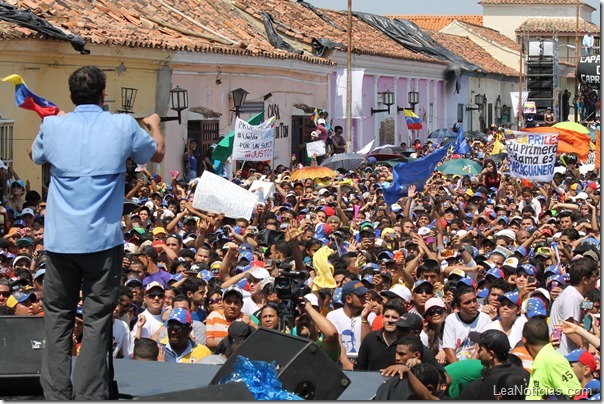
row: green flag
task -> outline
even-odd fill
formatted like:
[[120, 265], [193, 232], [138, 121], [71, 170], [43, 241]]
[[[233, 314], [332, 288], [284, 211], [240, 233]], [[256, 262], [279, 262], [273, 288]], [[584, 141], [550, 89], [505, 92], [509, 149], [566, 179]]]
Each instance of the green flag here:
[[[233, 153], [234, 133], [234, 129], [224, 138], [218, 143], [212, 154], [212, 159], [225, 162]], [[252, 125], [259, 125], [263, 121], [262, 116], [263, 118], [264, 110], [249, 119], [247, 122]]]

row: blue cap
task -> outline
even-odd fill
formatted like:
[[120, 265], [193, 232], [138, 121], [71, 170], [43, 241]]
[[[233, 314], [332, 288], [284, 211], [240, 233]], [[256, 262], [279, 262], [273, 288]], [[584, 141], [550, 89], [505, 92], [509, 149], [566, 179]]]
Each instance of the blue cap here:
[[375, 263], [372, 262], [368, 263], [363, 267], [363, 269], [367, 269], [371, 268], [374, 272], [377, 271], [379, 272], [380, 270], [379, 266]]
[[500, 269], [495, 267], [488, 270], [485, 275], [485, 278], [490, 275], [498, 279], [505, 279], [505, 277], [503, 271]]
[[167, 326], [170, 321], [176, 321], [182, 324], [191, 324], [191, 315], [189, 311], [183, 308], [179, 307], [173, 309], [170, 313], [168, 318], [164, 324], [165, 325]]
[[502, 301], [507, 299], [508, 300], [514, 304], [518, 306], [521, 304], [519, 293], [516, 291], [512, 291], [514, 292], [507, 292], [502, 295], [499, 295], [497, 299], [501, 302]]
[[528, 253], [525, 247], [521, 246], [519, 246], [514, 249], [514, 253], [519, 253], [522, 257], [526, 257]]
[[333, 304], [338, 304], [343, 305], [342, 298], [342, 288], [335, 288], [332, 296], [332, 300]]
[[348, 282], [342, 286], [342, 296], [345, 296], [350, 294], [353, 293], [357, 295], [364, 295], [366, 294], [368, 290], [367, 289], [361, 281], [354, 281], [354, 280]]
[[239, 252], [246, 251], [252, 252], [253, 251], [253, 247], [251, 244], [247, 243], [242, 243], [239, 247]]
[[483, 289], [478, 291], [477, 296], [479, 298], [483, 298], [481, 299], [487, 298], [490, 292], [489, 289]]
[[172, 276], [170, 280], [171, 281], [179, 281], [183, 279], [184, 279], [184, 275], [181, 273], [177, 273], [173, 275]]
[[240, 252], [238, 256], [238, 261], [240, 261], [243, 259], [247, 259], [248, 262], [252, 262], [253, 260], [253, 255], [250, 251], [244, 250]]
[[553, 276], [549, 276], [546, 281], [546, 287], [549, 287], [550, 283], [554, 281], [558, 282], [560, 285], [561, 286], [565, 284], [565, 280], [563, 276], [561, 275], [551, 275]]
[[393, 259], [394, 254], [390, 251], [384, 250], [379, 253], [377, 257], [379, 259]]
[[202, 279], [206, 281], [206, 282], [214, 278], [214, 274], [212, 271], [208, 270], [203, 270], [199, 272], [198, 276]]
[[45, 275], [45, 268], [41, 268], [43, 269], [39, 269], [35, 274], [33, 278], [34, 280], [43, 275]]
[[456, 287], [463, 285], [471, 287], [475, 290], [476, 290], [477, 286], [475, 282], [472, 278], [468, 277], [466, 277], [458, 280], [456, 284]]
[[522, 271], [526, 272], [528, 276], [535, 276], [536, 271], [535, 267], [531, 264], [524, 264], [517, 267], [517, 271], [516, 272]]
[[414, 291], [424, 285], [428, 285], [432, 291], [434, 287], [432, 283], [427, 280], [423, 279], [418, 279], [414, 284], [412, 291]]
[[372, 281], [373, 277], [372, 275], [366, 275], [362, 278], [362, 282], [367, 283], [370, 285], [372, 285]]
[[527, 316], [529, 319], [533, 317], [538, 315], [543, 316], [547, 316], [547, 310], [544, 303], [541, 299], [534, 297], [528, 298], [527, 307]]
[[544, 272], [544, 277], [548, 278], [549, 276], [554, 275], [561, 275], [561, 270], [558, 265], [551, 265], [547, 267]]
[[502, 220], [507, 224], [509, 223], [509, 218], [506, 216], [505, 216], [502, 215], [497, 217], [497, 221], [498, 223], [501, 219]]

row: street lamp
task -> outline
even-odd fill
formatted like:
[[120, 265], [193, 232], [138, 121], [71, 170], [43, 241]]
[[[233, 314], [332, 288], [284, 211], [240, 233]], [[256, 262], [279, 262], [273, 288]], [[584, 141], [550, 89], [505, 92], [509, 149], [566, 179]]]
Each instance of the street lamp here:
[[382, 112], [386, 112], [390, 113], [390, 108], [394, 103], [394, 93], [388, 90], [388, 91], [381, 93], [377, 93], [382, 95], [382, 104], [386, 105], [387, 107], [388, 108], [381, 109], [377, 109], [371, 108], [371, 116], [375, 113]]
[[170, 91], [170, 109], [177, 112], [178, 115], [174, 117], [161, 117], [159, 121], [163, 122], [177, 120], [180, 125], [181, 123], [181, 111], [182, 111], [188, 108], [188, 91], [178, 86]]
[[[415, 107], [415, 105], [419, 103], [419, 92], [415, 91], [412, 91], [408, 93], [408, 102], [411, 106], [412, 107], [407, 109], [414, 111]], [[407, 108], [401, 107], [397, 107], [397, 113], [401, 111], [403, 111]]]
[[236, 116], [239, 117], [240, 113], [240, 109], [245, 102], [246, 98], [249, 93], [245, 90], [241, 88], [232, 91], [231, 92], [233, 98], [234, 110], [230, 110], [235, 112]]
[[122, 110], [119, 112], [132, 113], [133, 107], [138, 90], [135, 88], [121, 87], [122, 106]]

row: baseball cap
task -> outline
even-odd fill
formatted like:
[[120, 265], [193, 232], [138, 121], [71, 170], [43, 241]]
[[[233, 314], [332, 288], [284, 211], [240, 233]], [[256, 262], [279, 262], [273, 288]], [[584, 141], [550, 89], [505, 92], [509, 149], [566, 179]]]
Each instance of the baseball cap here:
[[145, 291], [148, 292], [152, 289], [155, 288], [159, 288], [163, 290], [165, 290], [164, 286], [160, 283], [156, 281], [153, 281], [146, 286]]
[[231, 293], [235, 292], [234, 293], [238, 294], [241, 299], [243, 299], [243, 292], [240, 287], [239, 287], [235, 285], [231, 285], [225, 289], [222, 295], [223, 299], [225, 298], [227, 294]]
[[509, 229], [503, 229], [505, 230], [501, 230], [495, 233], [495, 236], [501, 236], [506, 237], [514, 241], [516, 240], [516, 235], [514, 231]]
[[124, 252], [127, 252], [133, 254], [135, 253], [137, 248], [135, 244], [127, 242], [127, 243], [124, 244]]
[[497, 279], [505, 279], [505, 276], [502, 270], [497, 268], [491, 268], [486, 272], [485, 277], [486, 278], [487, 276], [491, 276]]
[[168, 318], [164, 324], [165, 325], [167, 326], [170, 321], [176, 321], [182, 324], [186, 325], [191, 324], [191, 315], [189, 311], [183, 308], [177, 307], [179, 308], [174, 308], [170, 313]]
[[155, 227], [152, 232], [153, 235], [162, 234], [160, 233], [167, 234], [167, 231], [162, 227]]
[[185, 270], [185, 273], [189, 274], [193, 274], [198, 275], [202, 268], [203, 267], [199, 264], [192, 264], [189, 269]]
[[491, 255], [494, 254], [498, 254], [502, 255], [506, 260], [511, 254], [512, 256], [511, 251], [510, 251], [506, 248], [499, 246], [500, 247], [496, 247], [491, 253]]
[[595, 356], [588, 351], [584, 349], [575, 349], [565, 356], [565, 357], [570, 363], [577, 362], [581, 363], [589, 368], [593, 372], [596, 370], [598, 365]]
[[17, 247], [23, 246], [25, 245], [34, 246], [34, 242], [31, 238], [27, 237], [22, 237], [24, 238], [19, 238], [16, 242]]
[[342, 288], [335, 288], [332, 297], [332, 301], [333, 305], [339, 304], [337, 305], [343, 305], [342, 298]]
[[239, 251], [247, 251], [252, 252], [253, 250], [253, 246], [251, 244], [247, 243], [242, 243], [239, 247]]
[[409, 328], [417, 331], [421, 331], [423, 327], [423, 323], [420, 317], [413, 313], [406, 313], [401, 315], [399, 319], [394, 323], [397, 327], [404, 328]]
[[214, 278], [214, 274], [212, 271], [208, 270], [201, 270], [198, 275], [198, 277], [206, 281], [206, 282]]
[[413, 292], [420, 288], [427, 288], [431, 290], [429, 291], [433, 291], [434, 287], [432, 283], [424, 279], [418, 279], [414, 284], [413, 288]]
[[249, 262], [252, 262], [253, 260], [253, 255], [250, 251], [244, 250], [245, 251], [241, 251], [238, 256], [238, 261], [242, 261], [240, 260], [245, 259]]
[[343, 297], [353, 293], [357, 295], [363, 295], [367, 293], [367, 289], [361, 281], [350, 281], [348, 282], [342, 286], [342, 295]]
[[304, 295], [304, 298], [310, 302], [312, 306], [320, 307], [319, 306], [318, 298], [315, 294], [311, 293], [307, 293], [309, 294]]
[[265, 269], [261, 267], [255, 267], [253, 271], [247, 272], [245, 276], [248, 280], [251, 276], [252, 277], [258, 280], [263, 280], [269, 277], [271, 277], [270, 276], [269, 272]]
[[522, 271], [526, 272], [528, 276], [535, 276], [535, 267], [531, 264], [524, 264], [517, 267], [516, 272]]
[[391, 298], [401, 298], [407, 302], [410, 302], [412, 297], [411, 291], [405, 286], [400, 284], [394, 284], [389, 290], [380, 292], [380, 296]]
[[538, 315], [543, 316], [547, 316], [547, 310], [544, 302], [540, 299], [535, 297], [530, 297], [527, 302], [526, 313], [529, 319], [534, 317]]
[[384, 259], [387, 260], [393, 259], [394, 254], [390, 251], [386, 250], [382, 251], [377, 255], [378, 260]]
[[128, 280], [127, 280], [124, 285], [127, 286], [136, 286], [143, 287], [143, 285], [142, 281], [136, 278], [132, 278]]
[[35, 215], [34, 211], [30, 208], [24, 208], [21, 213], [20, 216], [21, 217], [25, 215], [28, 215], [35, 216]]
[[551, 302], [551, 297], [549, 292], [544, 288], [538, 288], [529, 293], [529, 297], [533, 297], [540, 294], [547, 299], [548, 302]]
[[[462, 270], [458, 268], [455, 268], [449, 273], [448, 278], [449, 282], [455, 280], [450, 278], [452, 277], [466, 278], [466, 273]], [[457, 279], [459, 278], [454, 278]]]
[[456, 287], [463, 285], [471, 287], [475, 290], [477, 289], [477, 286], [475, 282], [472, 278], [468, 277], [464, 277], [466, 278], [462, 278], [456, 282]]
[[13, 261], [13, 268], [19, 261], [24, 259], [28, 261], [28, 264], [31, 264], [32, 259], [29, 257], [24, 255], [20, 255], [20, 256], [15, 257]]
[[417, 234], [423, 237], [429, 234], [431, 230], [428, 227], [424, 226], [419, 228]]
[[[184, 275], [180, 273], [177, 273], [173, 275], [172, 276], [168, 282], [177, 282], [183, 279], [184, 279]], [[136, 280], [135, 278], [134, 280]]]
[[33, 294], [33, 292], [29, 292], [19, 291], [13, 294], [7, 299], [6, 304], [9, 308], [15, 308], [18, 303], [22, 303], [29, 299], [30, 299]]
[[518, 306], [519, 306], [520, 301], [520, 297], [518, 292], [514, 291], [512, 292], [507, 292], [502, 295], [498, 296], [497, 300], [501, 302], [502, 301], [507, 299], [508, 300], [512, 303]]
[[502, 266], [502, 268], [511, 270], [512, 271], [516, 271], [518, 267], [519, 261], [516, 257], [510, 257], [505, 260]]
[[432, 297], [426, 301], [424, 306], [425, 308], [425, 312], [427, 312], [430, 308], [435, 307], [446, 308], [446, 306], [444, 302], [441, 298], [437, 297]]
[[45, 269], [43, 268], [41, 269], [39, 269], [35, 274], [33, 278], [35, 280], [39, 277], [45, 275]]

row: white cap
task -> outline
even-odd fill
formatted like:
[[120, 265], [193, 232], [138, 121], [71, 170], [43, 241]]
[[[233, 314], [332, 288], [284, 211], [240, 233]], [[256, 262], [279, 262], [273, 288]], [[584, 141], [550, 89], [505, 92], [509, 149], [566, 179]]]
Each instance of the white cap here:
[[469, 233], [467, 230], [462, 230], [464, 229], [457, 231], [457, 234], [456, 234], [460, 240], [464, 237]]
[[579, 192], [576, 196], [572, 197], [570, 197], [573, 201], [577, 199], [580, 199], [585, 200], [589, 198], [589, 196], [584, 192]]
[[427, 235], [429, 234], [431, 230], [427, 227], [423, 226], [425, 227], [420, 227], [418, 230], [418, 235], [423, 236]]
[[124, 246], [124, 252], [128, 252], [133, 254], [136, 253], [137, 247], [135, 244], [131, 243], [125, 243]]
[[312, 293], [309, 293], [304, 296], [304, 299], [308, 300], [311, 304], [312, 306], [316, 306], [319, 307], [318, 297]]
[[505, 230], [501, 230], [495, 233], [495, 236], [503, 236], [509, 238], [514, 241], [516, 240], [516, 236], [515, 232], [509, 229], [503, 229]]
[[321, 118], [317, 120], [317, 124], [324, 124], [326, 123], [325, 119]]
[[269, 272], [265, 269], [261, 267], [257, 267], [251, 271], [246, 273], [245, 277], [248, 279], [251, 277], [255, 277], [254, 278], [259, 280], [263, 280], [270, 277], [270, 276]]
[[402, 208], [399, 204], [394, 203], [396, 204], [391, 205], [391, 210], [395, 213], [401, 212]]
[[544, 288], [537, 288], [529, 294], [529, 297], [531, 297], [537, 294], [542, 294], [550, 303], [551, 301], [551, 297], [549, 292]]
[[410, 290], [406, 286], [399, 284], [394, 284], [388, 291], [384, 291], [380, 292], [380, 295], [388, 297], [389, 294], [392, 293], [397, 296], [402, 298], [404, 300], [409, 303], [411, 301], [412, 295]]

